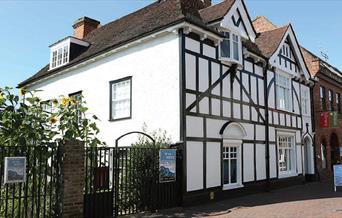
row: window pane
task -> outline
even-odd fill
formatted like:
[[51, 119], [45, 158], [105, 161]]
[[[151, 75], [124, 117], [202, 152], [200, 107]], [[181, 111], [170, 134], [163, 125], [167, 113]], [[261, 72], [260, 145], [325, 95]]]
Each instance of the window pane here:
[[232, 159], [231, 162], [230, 170], [231, 174], [231, 183], [237, 183], [237, 159]]
[[233, 57], [235, 60], [239, 60], [239, 37], [237, 35], [233, 34]]
[[224, 39], [221, 43], [221, 57], [230, 58], [230, 42], [229, 37], [228, 39]]
[[224, 184], [229, 184], [229, 160], [223, 160], [223, 164], [224, 176]]

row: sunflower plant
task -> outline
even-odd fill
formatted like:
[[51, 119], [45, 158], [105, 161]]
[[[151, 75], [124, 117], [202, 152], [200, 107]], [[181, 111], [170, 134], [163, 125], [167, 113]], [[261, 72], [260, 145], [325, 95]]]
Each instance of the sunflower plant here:
[[[36, 96], [36, 92], [26, 92], [21, 89], [19, 95], [13, 94], [13, 89], [9, 87], [0, 88], [0, 146], [32, 146], [48, 144], [52, 142], [72, 140], [77, 139], [85, 142], [87, 146], [95, 146], [103, 143], [97, 137], [99, 130], [96, 125], [97, 116], [87, 117], [88, 108], [85, 106], [86, 102], [82, 100], [78, 101], [69, 97], [64, 96], [48, 101], [43, 101]], [[53, 108], [53, 111], [47, 111], [46, 108]]]

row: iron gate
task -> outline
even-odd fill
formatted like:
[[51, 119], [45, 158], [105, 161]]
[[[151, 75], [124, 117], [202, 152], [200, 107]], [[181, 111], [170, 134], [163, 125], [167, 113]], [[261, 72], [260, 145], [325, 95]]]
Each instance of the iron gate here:
[[[60, 156], [61, 158], [60, 149], [54, 144], [46, 146], [25, 147], [17, 146], [0, 146], [0, 199], [0, 217], [12, 218], [15, 217], [61, 217], [61, 210], [59, 189], [60, 185]], [[20, 183], [4, 184], [4, 167], [5, 157], [26, 157], [26, 179], [24, 183]]]
[[153, 148], [119, 147], [118, 148], [100, 147], [95, 148], [86, 148], [85, 176], [84, 214], [85, 217], [100, 218], [111, 217], [115, 217], [119, 215], [125, 215], [134, 214], [145, 211], [154, 211], [158, 209], [180, 206], [181, 201], [181, 195], [182, 155], [180, 150], [177, 150], [177, 178], [176, 182], [166, 183], [159, 183], [159, 148]]

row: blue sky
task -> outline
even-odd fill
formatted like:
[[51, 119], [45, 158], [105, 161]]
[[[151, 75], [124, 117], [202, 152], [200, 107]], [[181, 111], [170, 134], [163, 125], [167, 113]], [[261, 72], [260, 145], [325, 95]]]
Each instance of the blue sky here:
[[[87, 16], [99, 20], [103, 24], [107, 23], [126, 14], [153, 2], [153, 0], [121, 0], [103, 1], [99, 0], [95, 1], [87, 0], [80, 1], [64, 0], [57, 1], [41, 0], [29, 1], [31, 0], [0, 0], [0, 87], [7, 86], [15, 86], [20, 82], [36, 72], [49, 61], [49, 45], [64, 37], [72, 34], [72, 27], [73, 21], [82, 16]], [[252, 19], [258, 15], [262, 15], [267, 17], [277, 25], [282, 25], [291, 22], [293, 25], [299, 41], [303, 46], [318, 54], [322, 48], [326, 49], [329, 56], [329, 62], [342, 70], [342, 59], [339, 52], [342, 48], [340, 41], [342, 33], [342, 1], [336, 0], [245, 0], [248, 9]], [[220, 2], [217, 0], [213, 2]]]

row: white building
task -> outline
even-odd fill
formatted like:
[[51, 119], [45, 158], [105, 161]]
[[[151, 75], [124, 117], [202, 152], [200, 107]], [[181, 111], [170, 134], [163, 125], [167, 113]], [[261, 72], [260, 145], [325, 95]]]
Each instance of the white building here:
[[265, 28], [258, 18], [252, 23], [243, 0], [226, 0], [210, 7], [210, 0], [165, 0], [156, 2], [140, 10], [100, 27], [99, 22], [88, 18], [82, 18], [74, 24], [74, 37], [68, 37], [50, 46], [51, 54], [50, 63], [36, 74], [18, 86], [30, 90], [43, 90], [40, 95], [45, 101], [60, 95], [82, 93], [92, 113], [97, 115], [101, 120], [98, 124], [101, 131], [100, 137], [111, 146], [117, 137], [128, 132], [141, 129], [144, 123], [152, 130], [161, 128], [171, 135], [173, 141], [183, 141], [184, 169], [184, 202], [194, 202], [249, 192], [265, 186], [282, 185], [303, 181], [304, 177], [315, 174], [312, 137], [310, 86], [313, 85], [302, 55], [292, 26]]

